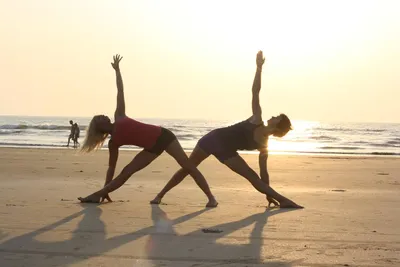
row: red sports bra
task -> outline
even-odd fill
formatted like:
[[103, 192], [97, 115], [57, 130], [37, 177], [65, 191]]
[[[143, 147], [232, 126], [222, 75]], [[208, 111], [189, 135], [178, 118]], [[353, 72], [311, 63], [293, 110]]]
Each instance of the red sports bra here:
[[128, 117], [124, 117], [116, 120], [114, 124], [114, 129], [111, 137], [112, 143], [118, 147], [125, 145], [132, 145], [144, 148], [150, 148], [154, 146], [157, 140], [161, 133], [161, 127], [153, 125], [142, 123]]

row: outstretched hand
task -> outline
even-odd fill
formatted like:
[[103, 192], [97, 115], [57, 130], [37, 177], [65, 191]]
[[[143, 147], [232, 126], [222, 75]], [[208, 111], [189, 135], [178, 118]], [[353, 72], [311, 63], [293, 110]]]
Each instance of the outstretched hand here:
[[257, 67], [261, 68], [265, 61], [265, 57], [263, 56], [263, 52], [260, 50], [257, 54], [256, 61]]
[[116, 69], [116, 71], [119, 70], [119, 63], [122, 59], [123, 57], [118, 54], [117, 53], [114, 57], [113, 55], [113, 62], [111, 64], [115, 71]]
[[280, 206], [279, 205], [279, 204], [276, 200], [271, 197], [269, 197], [267, 196], [268, 205], [269, 209], [272, 205], [272, 208]]
[[100, 202], [102, 203], [103, 202], [106, 200], [109, 202], [113, 202], [112, 201], [108, 194], [106, 196], [102, 197]]
[[304, 207], [299, 205], [292, 201], [288, 199], [285, 200], [280, 202], [280, 203], [279, 207], [282, 208], [288, 208], [303, 209]]

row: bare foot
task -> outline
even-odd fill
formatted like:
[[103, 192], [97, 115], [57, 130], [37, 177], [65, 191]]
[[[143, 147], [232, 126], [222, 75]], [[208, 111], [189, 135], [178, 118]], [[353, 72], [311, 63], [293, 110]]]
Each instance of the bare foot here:
[[209, 200], [207, 204], [206, 203], [206, 207], [213, 208], [213, 207], [217, 207], [218, 205], [218, 203], [214, 197], [213, 199]]
[[288, 200], [286, 201], [280, 202], [280, 203], [279, 207], [282, 208], [289, 208], [301, 209], [305, 208], [301, 206], [293, 202], [293, 201]]
[[100, 201], [101, 197], [97, 195], [93, 194], [91, 195], [90, 195], [84, 198], [80, 197], [78, 198], [81, 202], [82, 203], [100, 203]]
[[151, 199], [150, 204], [152, 204], [159, 205], [161, 202], [162, 198], [158, 196], [156, 196], [152, 201]]

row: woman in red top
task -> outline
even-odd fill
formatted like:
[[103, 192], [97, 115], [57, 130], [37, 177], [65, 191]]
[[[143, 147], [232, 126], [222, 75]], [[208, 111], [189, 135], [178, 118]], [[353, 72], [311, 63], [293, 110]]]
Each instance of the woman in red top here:
[[[192, 176], [197, 184], [208, 197], [207, 207], [216, 207], [218, 203], [212, 194], [205, 178], [191, 161], [187, 157], [175, 135], [170, 131], [162, 127], [143, 123], [130, 118], [125, 115], [125, 104], [122, 77], [119, 66], [122, 57], [118, 55], [113, 57], [114, 61], [111, 65], [114, 69], [116, 73], [117, 92], [117, 107], [114, 116], [115, 120], [114, 124], [106, 115], [100, 115], [94, 116], [89, 125], [86, 137], [81, 151], [88, 152], [100, 148], [103, 144], [108, 135], [112, 135], [108, 145], [109, 151], [109, 165], [104, 188], [84, 198], [77, 198], [82, 202], [93, 202], [97, 203], [106, 199], [110, 201], [109, 193], [119, 188], [136, 172], [146, 167], [164, 151], [171, 155], [179, 164], [183, 168]], [[119, 147], [125, 145], [133, 145], [144, 148], [141, 152], [139, 152], [129, 164], [125, 166], [121, 173], [113, 180], [118, 154]]]

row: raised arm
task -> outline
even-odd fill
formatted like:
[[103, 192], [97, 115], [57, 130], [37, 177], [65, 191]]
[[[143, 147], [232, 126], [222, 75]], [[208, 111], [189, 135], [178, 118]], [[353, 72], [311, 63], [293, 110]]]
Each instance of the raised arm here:
[[261, 87], [261, 79], [262, 67], [264, 63], [265, 59], [263, 56], [263, 52], [260, 50], [257, 54], [256, 60], [257, 68], [253, 83], [252, 90], [252, 110], [253, 114], [251, 118], [252, 123], [258, 124], [262, 122], [262, 110], [260, 105], [259, 96], [260, 91]]
[[114, 60], [111, 64], [115, 71], [116, 75], [116, 83], [118, 91], [117, 94], [117, 105], [114, 117], [116, 119], [119, 117], [124, 117], [125, 115], [125, 106], [124, 91], [122, 77], [120, 70], [119, 63], [122, 59], [122, 58], [124, 58], [117, 54], [118, 55], [113, 56], [113, 60]]

